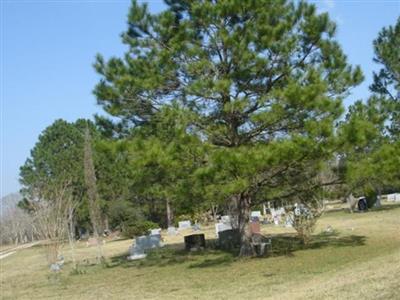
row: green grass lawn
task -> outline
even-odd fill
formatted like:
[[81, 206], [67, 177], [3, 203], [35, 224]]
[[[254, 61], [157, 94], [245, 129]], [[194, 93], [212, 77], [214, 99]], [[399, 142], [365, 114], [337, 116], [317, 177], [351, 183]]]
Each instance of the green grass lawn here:
[[[124, 240], [109, 242], [104, 246], [108, 262], [106, 266], [93, 265], [95, 248], [88, 248], [83, 244], [78, 246], [77, 254], [81, 261], [80, 266], [81, 274], [72, 274], [70, 262], [66, 265], [58, 278], [50, 277], [43, 250], [40, 246], [22, 250], [0, 261], [1, 265], [1, 299], [8, 299], [266, 299], [400, 299], [400, 206], [386, 204], [382, 209], [368, 212], [351, 214], [345, 211], [327, 212], [320, 220], [311, 245], [305, 249], [297, 240], [292, 229], [280, 228], [269, 225], [262, 228], [263, 232], [273, 236], [273, 252], [266, 258], [237, 259], [234, 254], [210, 249], [199, 253], [188, 253], [182, 250], [182, 236], [172, 238], [166, 237], [167, 247], [151, 253], [145, 260], [130, 262], [125, 259], [131, 240]], [[204, 230], [209, 241], [213, 238], [213, 228]], [[322, 231], [329, 225], [333, 227], [334, 233], [327, 234]], [[68, 261], [68, 249], [65, 249], [65, 255]], [[89, 261], [82, 260], [89, 257]]]

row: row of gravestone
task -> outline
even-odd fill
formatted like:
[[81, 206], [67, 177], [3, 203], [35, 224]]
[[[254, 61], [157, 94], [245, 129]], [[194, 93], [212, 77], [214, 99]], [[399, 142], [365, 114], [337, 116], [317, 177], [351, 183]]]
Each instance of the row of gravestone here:
[[[151, 230], [149, 235], [140, 236], [134, 239], [134, 243], [131, 245], [129, 250], [130, 254], [128, 257], [129, 260], [134, 260], [141, 259], [146, 257], [146, 252], [147, 250], [156, 248], [163, 247], [161, 236], [161, 228]], [[181, 230], [192, 229], [196, 231], [200, 229], [199, 225], [195, 224], [192, 226], [190, 221], [182, 221], [178, 223], [178, 229], [174, 227], [169, 227], [167, 231], [169, 235], [176, 235]]]
[[[130, 256], [127, 258], [132, 260], [144, 258], [146, 255], [146, 250], [162, 247], [163, 245], [161, 238], [161, 228], [151, 230], [150, 235], [137, 237], [134, 243], [130, 248]], [[238, 230], [233, 228], [234, 221], [228, 216], [222, 216], [221, 221], [215, 224], [216, 237], [218, 238], [218, 242], [222, 248], [231, 248], [237, 245], [240, 241], [240, 236]], [[168, 235], [177, 235], [180, 230], [194, 229], [195, 231], [200, 229], [199, 224], [192, 225], [190, 221], [182, 221], [178, 223], [178, 228], [172, 227], [168, 227], [167, 231]], [[261, 212], [257, 211], [252, 211], [251, 216], [250, 229], [252, 234], [260, 234], [260, 225], [259, 220], [261, 216]], [[279, 220], [284, 211], [280, 210], [277, 211], [273, 210], [272, 215], [274, 219], [279, 216]], [[292, 223], [287, 222], [286, 226], [292, 226]], [[185, 236], [185, 244], [188, 239]], [[202, 235], [202, 240], [204, 240], [204, 235]]]
[[192, 225], [191, 222], [192, 221], [182, 221], [178, 222], [178, 228], [177, 228], [173, 226], [168, 227], [167, 232], [168, 235], [173, 236], [178, 234], [179, 232], [179, 231], [191, 229], [194, 231], [199, 231], [200, 229], [200, 228], [199, 224], [196, 223]]

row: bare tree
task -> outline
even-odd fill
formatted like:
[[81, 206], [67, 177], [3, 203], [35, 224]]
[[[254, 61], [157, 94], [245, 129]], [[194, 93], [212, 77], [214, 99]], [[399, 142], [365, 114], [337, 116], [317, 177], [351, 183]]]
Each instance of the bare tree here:
[[72, 195], [69, 189], [69, 183], [62, 183], [56, 187], [52, 186], [50, 191], [47, 194], [49, 198], [47, 199], [39, 199], [31, 203], [34, 211], [33, 215], [38, 226], [39, 237], [43, 240], [44, 239], [48, 263], [51, 265], [56, 263], [60, 254], [60, 250], [66, 239], [68, 232], [68, 222], [70, 214], [74, 207], [74, 203]]
[[292, 222], [294, 228], [297, 232], [298, 237], [302, 240], [306, 246], [311, 240], [311, 236], [315, 229], [317, 221], [322, 214], [324, 209], [323, 199], [317, 196], [314, 196], [306, 202], [296, 204], [292, 213], [288, 215]]
[[0, 221], [1, 231], [1, 235], [0, 240], [1, 244], [10, 244], [14, 243], [16, 245], [23, 243], [30, 242], [38, 238], [36, 225], [32, 216], [18, 207], [8, 209], [5, 213], [4, 211]]

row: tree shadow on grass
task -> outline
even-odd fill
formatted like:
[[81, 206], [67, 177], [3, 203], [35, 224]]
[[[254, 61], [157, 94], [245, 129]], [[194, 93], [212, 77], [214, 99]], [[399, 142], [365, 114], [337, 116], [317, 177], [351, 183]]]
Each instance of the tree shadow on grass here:
[[272, 250], [269, 254], [272, 256], [294, 256], [295, 251], [311, 249], [320, 249], [326, 247], [348, 247], [361, 246], [365, 244], [366, 238], [365, 236], [356, 235], [344, 236], [340, 236], [338, 231], [334, 231], [330, 233], [325, 233], [325, 232], [315, 235], [313, 235], [311, 241], [306, 245], [294, 234], [282, 234], [276, 235], [272, 237]]
[[[372, 207], [365, 211], [359, 211], [355, 209], [352, 213], [358, 214], [362, 214], [371, 212], [386, 211], [387, 211], [400, 208], [400, 203], [395, 203], [387, 204], [389, 203], [385, 203], [378, 207]], [[347, 207], [339, 207], [341, 208], [336, 208], [330, 209], [326, 211], [325, 212], [326, 215], [344, 213], [342, 214], [350, 215], [351, 213], [350, 209]]]
[[214, 266], [218, 266], [227, 265], [234, 261], [237, 254], [237, 249], [233, 249], [229, 251], [217, 249], [214, 244], [216, 240], [208, 240], [206, 249], [193, 252], [184, 250], [184, 244], [182, 243], [174, 244], [148, 251], [146, 258], [138, 260], [131, 261], [127, 259], [128, 253], [110, 258], [107, 268], [121, 267], [126, 268], [134, 267], [139, 268], [156, 266], [159, 267], [163, 267], [177, 264], [190, 263], [188, 267], [191, 268], [204, 268]]
[[400, 208], [400, 203], [394, 203], [392, 204], [383, 204], [379, 207], [370, 208], [369, 211], [373, 212], [378, 211], [384, 211], [396, 209]]
[[[189, 268], [197, 268], [220, 267], [228, 266], [237, 260], [238, 249], [224, 250], [215, 248], [215, 240], [208, 240], [208, 245], [207, 249], [200, 251], [190, 252], [183, 249], [183, 243], [170, 245], [149, 251], [145, 259], [131, 261], [127, 260], [128, 253], [118, 256], [112, 257], [108, 263], [106, 268], [114, 268], [118, 267], [129, 268], [163, 267], [168, 266], [187, 263]], [[330, 233], [321, 233], [314, 236], [308, 245], [304, 245], [300, 239], [294, 234], [280, 234], [272, 236], [272, 246], [271, 251], [267, 251], [267, 255], [256, 259], [264, 259], [268, 257], [285, 256], [292, 257], [296, 251], [311, 249], [319, 249], [327, 247], [349, 247], [361, 246], [365, 244], [366, 237], [357, 235], [344, 236], [340, 236], [339, 232], [335, 231]]]

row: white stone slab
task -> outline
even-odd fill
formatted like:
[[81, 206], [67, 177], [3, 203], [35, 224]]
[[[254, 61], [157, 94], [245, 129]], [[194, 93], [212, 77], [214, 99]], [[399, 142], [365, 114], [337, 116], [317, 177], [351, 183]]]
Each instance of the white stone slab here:
[[131, 255], [126, 258], [129, 260], [136, 260], [145, 258], [147, 255], [145, 254], [138, 254], [134, 255]]
[[394, 193], [392, 194], [388, 194], [387, 196], [387, 200], [393, 202], [400, 202], [400, 193]]
[[216, 223], [215, 226], [216, 235], [217, 237], [219, 236], [219, 232], [225, 231], [227, 230], [231, 230], [232, 228], [233, 227], [229, 224], [223, 223]]
[[179, 222], [178, 221], [178, 226], [180, 230], [187, 229], [191, 229], [191, 222], [189, 221], [185, 221], [187, 220]]
[[251, 217], [256, 217], [261, 218], [261, 215], [262, 217], [261, 211], [252, 211], [251, 213]]
[[161, 233], [161, 228], [156, 228], [158, 229], [152, 229], [150, 232], [151, 235], [160, 235]]

